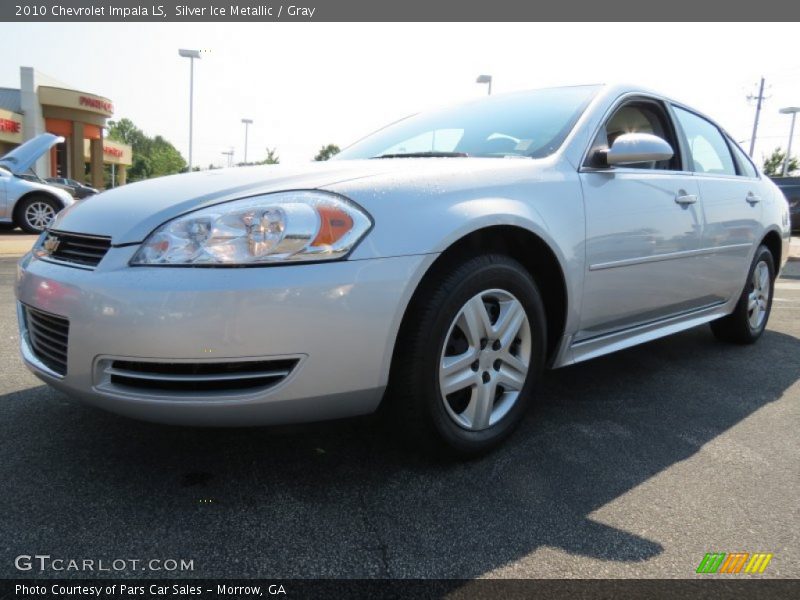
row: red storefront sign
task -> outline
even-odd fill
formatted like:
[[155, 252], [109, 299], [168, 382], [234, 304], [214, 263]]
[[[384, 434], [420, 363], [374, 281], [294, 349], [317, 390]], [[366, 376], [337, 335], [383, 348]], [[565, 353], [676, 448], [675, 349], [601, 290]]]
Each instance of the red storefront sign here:
[[86, 96], [79, 96], [79, 105], [84, 106], [111, 113], [113, 112], [113, 104], [109, 101], [97, 98]]
[[21, 130], [21, 123], [10, 119], [0, 118], [0, 132], [9, 133], [19, 133]]
[[124, 153], [122, 149], [117, 148], [109, 146], [104, 146], [103, 149], [104, 154], [107, 154], [116, 157], [122, 157]]

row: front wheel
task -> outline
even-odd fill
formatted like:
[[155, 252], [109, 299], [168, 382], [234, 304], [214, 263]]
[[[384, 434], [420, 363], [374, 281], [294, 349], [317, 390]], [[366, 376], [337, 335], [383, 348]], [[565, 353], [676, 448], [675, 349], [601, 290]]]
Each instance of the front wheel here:
[[390, 382], [389, 399], [407, 437], [414, 442], [438, 443], [462, 455], [475, 455], [489, 450], [509, 435], [521, 420], [529, 403], [531, 391], [543, 368], [546, 343], [546, 324], [542, 300], [534, 280], [520, 263], [504, 255], [487, 255], [471, 258], [453, 266], [439, 278], [422, 286], [408, 311], [401, 330]]
[[774, 289], [775, 271], [773, 256], [767, 247], [762, 245], [757, 250], [750, 268], [747, 281], [734, 311], [730, 315], [714, 321], [710, 324], [712, 331], [717, 338], [723, 341], [742, 344], [753, 344], [762, 334], [766, 327], [771, 310]]
[[40, 233], [48, 227], [60, 209], [57, 203], [53, 200], [43, 195], [33, 195], [22, 201], [16, 212], [16, 222], [22, 230], [27, 233], [34, 234]]

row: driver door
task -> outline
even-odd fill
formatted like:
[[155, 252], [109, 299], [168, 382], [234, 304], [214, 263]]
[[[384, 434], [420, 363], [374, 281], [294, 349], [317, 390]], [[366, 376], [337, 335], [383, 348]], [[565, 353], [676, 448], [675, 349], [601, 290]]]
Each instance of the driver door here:
[[[578, 342], [660, 320], [698, 308], [708, 303], [706, 287], [696, 252], [700, 249], [704, 226], [702, 203], [696, 179], [684, 169], [676, 129], [662, 103], [654, 99], [637, 97], [622, 102], [615, 108], [600, 130], [580, 174], [584, 196], [586, 220], [586, 266], [581, 324], [575, 338]], [[670, 160], [613, 167], [596, 165], [597, 150], [607, 149], [620, 134], [633, 132], [653, 134], [667, 141], [675, 154]]]

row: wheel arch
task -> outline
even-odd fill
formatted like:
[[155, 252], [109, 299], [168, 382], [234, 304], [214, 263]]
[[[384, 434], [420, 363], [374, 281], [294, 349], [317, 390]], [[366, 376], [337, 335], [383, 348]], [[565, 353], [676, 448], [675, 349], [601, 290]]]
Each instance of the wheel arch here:
[[19, 226], [19, 215], [22, 205], [30, 198], [38, 196], [42, 196], [52, 200], [60, 207], [59, 211], [65, 209], [65, 204], [59, 197], [44, 190], [35, 190], [31, 190], [25, 193], [18, 198], [15, 203], [12, 215], [12, 222]]
[[532, 276], [542, 296], [548, 328], [547, 345], [547, 362], [550, 363], [556, 354], [566, 326], [569, 299], [567, 283], [563, 266], [553, 248], [540, 236], [528, 229], [517, 225], [492, 225], [479, 228], [465, 234], [447, 246], [429, 266], [418, 282], [404, 310], [392, 348], [390, 368], [394, 363], [399, 341], [403, 335], [408, 315], [425, 292], [439, 276], [457, 261], [474, 255], [494, 252], [506, 255], [520, 262]]
[[769, 230], [762, 239], [761, 244], [767, 247], [772, 255], [775, 271], [777, 274], [780, 270], [781, 266], [783, 241], [780, 234], [775, 230]]

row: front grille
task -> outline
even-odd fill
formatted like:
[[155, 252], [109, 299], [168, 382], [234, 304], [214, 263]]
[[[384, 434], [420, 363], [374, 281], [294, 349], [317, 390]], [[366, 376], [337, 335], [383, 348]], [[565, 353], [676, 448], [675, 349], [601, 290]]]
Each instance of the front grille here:
[[225, 362], [178, 363], [174, 362], [144, 362], [125, 360], [109, 360], [104, 371], [113, 387], [120, 386], [130, 391], [142, 390], [147, 392], [192, 393], [239, 391], [251, 389], [272, 387], [287, 377], [298, 363], [299, 359], [282, 359], [278, 360]]
[[[46, 257], [65, 262], [88, 267], [96, 267], [108, 251], [111, 245], [111, 239], [106, 237], [91, 236], [55, 231], [49, 231], [42, 247]], [[55, 246], [53, 250], [48, 250], [48, 245]]]
[[23, 305], [23, 312], [29, 340], [32, 351], [37, 358], [48, 367], [60, 375], [65, 375], [67, 371], [67, 355], [69, 328], [69, 323], [67, 319]]

